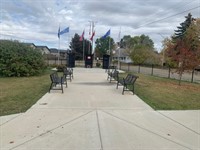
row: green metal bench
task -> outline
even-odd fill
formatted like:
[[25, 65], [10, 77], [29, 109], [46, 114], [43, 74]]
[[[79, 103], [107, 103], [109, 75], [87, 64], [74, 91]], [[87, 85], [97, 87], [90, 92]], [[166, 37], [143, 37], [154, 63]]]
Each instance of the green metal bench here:
[[118, 80], [117, 85], [116, 89], [117, 88], [118, 90], [118, 86], [122, 85], [123, 87], [122, 95], [123, 93], [124, 95], [124, 91], [131, 91], [134, 95], [134, 84], [138, 77], [139, 78], [138, 76], [132, 74], [128, 74], [125, 78]]
[[[63, 77], [59, 77], [57, 73], [58, 72], [53, 72], [55, 73], [50, 74], [51, 84], [49, 90], [49, 94], [51, 90], [62, 90], [62, 94], [64, 92], [63, 89], [63, 84], [66, 84], [66, 88], [67, 86], [67, 80]], [[55, 87], [58, 85], [60, 85], [60, 87]]]

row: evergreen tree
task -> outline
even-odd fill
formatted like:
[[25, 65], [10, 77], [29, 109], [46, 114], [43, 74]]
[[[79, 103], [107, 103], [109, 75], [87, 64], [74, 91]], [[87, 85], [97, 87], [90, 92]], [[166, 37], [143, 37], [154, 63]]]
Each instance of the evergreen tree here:
[[80, 37], [76, 32], [70, 43], [70, 46], [69, 46], [72, 52], [75, 53], [75, 59], [78, 60], [82, 60], [83, 58], [83, 45], [84, 47], [84, 55], [90, 54], [89, 53], [89, 47], [91, 50], [91, 42], [85, 39], [82, 41], [80, 41]]
[[174, 34], [173, 39], [182, 39], [185, 34], [185, 33], [189, 27], [192, 23], [194, 19], [194, 17], [193, 19], [191, 13], [189, 13], [186, 17], [185, 15], [186, 20], [179, 25], [181, 26], [176, 27], [179, 29], [175, 30], [175, 36]]

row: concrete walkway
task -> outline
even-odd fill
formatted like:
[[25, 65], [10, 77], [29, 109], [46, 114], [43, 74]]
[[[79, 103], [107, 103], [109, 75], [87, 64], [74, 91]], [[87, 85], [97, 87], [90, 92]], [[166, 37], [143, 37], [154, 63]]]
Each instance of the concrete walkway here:
[[109, 83], [106, 79], [108, 77], [103, 69], [96, 69], [74, 68], [74, 79], [68, 83], [68, 88], [64, 88], [64, 94], [59, 91], [53, 91], [44, 95], [34, 106], [25, 113], [12, 116], [1, 117], [0, 136], [0, 149], [3, 150], [76, 150], [173, 150], [200, 150], [200, 111], [155, 111], [136, 96], [128, 92], [122, 95], [122, 87], [116, 88], [116, 82]]

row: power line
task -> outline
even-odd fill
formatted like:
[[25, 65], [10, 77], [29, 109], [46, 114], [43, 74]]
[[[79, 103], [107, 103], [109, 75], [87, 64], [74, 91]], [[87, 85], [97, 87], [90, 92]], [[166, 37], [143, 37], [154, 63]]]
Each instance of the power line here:
[[[167, 11], [163, 11], [159, 13], [158, 11], [155, 13], [151, 17], [156, 17], [157, 15], [163, 15], [164, 12], [165, 14], [169, 13], [171, 10], [176, 9], [177, 10], [178, 8], [180, 8], [190, 4], [198, 0], [194, 0], [187, 3], [183, 3], [184, 2], [184, 0], [182, 0], [181, 2], [178, 3], [174, 7], [167, 8], [168, 10]], [[183, 4], [182, 3], [183, 3]], [[150, 20], [149, 21], [150, 21]]]
[[179, 13], [172, 15], [169, 16], [155, 21], [153, 21], [149, 23], [141, 25], [138, 27], [137, 27], [133, 29], [137, 29], [145, 26], [148, 25], [158, 22], [162, 21], [169, 18], [176, 16], [189, 11], [196, 9], [200, 7], [200, 5], [192, 8]]

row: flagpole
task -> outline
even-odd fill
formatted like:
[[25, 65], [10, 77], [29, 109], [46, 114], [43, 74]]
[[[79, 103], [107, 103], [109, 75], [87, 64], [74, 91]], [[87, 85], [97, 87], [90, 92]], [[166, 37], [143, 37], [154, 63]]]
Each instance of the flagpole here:
[[85, 51], [85, 39], [83, 39], [83, 60], [84, 62], [85, 53], [84, 55]]
[[63, 33], [68, 33], [69, 31], [69, 27], [65, 28], [65, 29], [60, 31], [60, 23], [59, 25], [58, 36], [59, 40], [58, 47], [58, 63], [57, 63], [59, 66], [60, 62], [60, 35], [65, 34]]
[[110, 37], [108, 37], [109, 39], [109, 47], [110, 59], [110, 64], [111, 66], [111, 62], [112, 60], [111, 56], [110, 43]]
[[58, 52], [58, 64], [57, 62], [58, 66], [60, 62], [60, 37], [59, 39]]
[[118, 38], [119, 42], [118, 53], [118, 69], [119, 71], [120, 61], [120, 54], [121, 56], [120, 51], [120, 44], [121, 40], [120, 42], [121, 38], [120, 40], [121, 34], [121, 27], [120, 25], [120, 30]]
[[59, 52], [60, 48], [60, 25], [59, 23], [59, 28], [58, 35], [59, 39], [58, 44], [58, 60], [57, 65], [59, 65], [59, 63], [60, 51]]
[[[90, 39], [91, 31], [91, 21], [89, 21], [90, 25], [89, 32], [89, 39]], [[89, 42], [89, 47], [88, 54], [90, 54], [90, 41]]]

